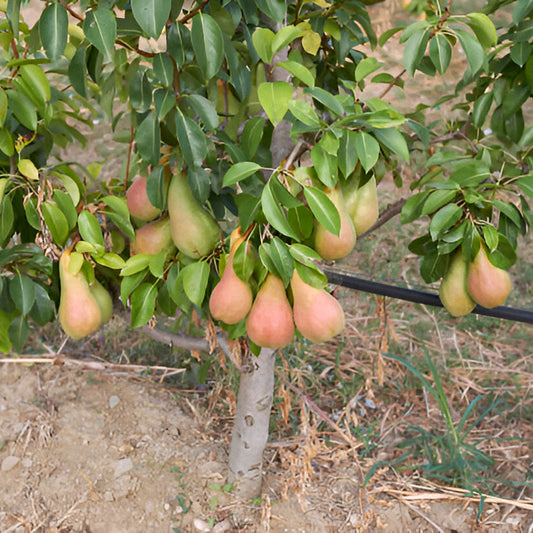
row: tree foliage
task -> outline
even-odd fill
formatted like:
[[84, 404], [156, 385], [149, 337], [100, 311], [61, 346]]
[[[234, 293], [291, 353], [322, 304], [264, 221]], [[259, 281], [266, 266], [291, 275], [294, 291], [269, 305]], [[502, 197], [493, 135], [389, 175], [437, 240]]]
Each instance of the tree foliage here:
[[[402, 169], [414, 159], [424, 161], [424, 171], [409, 183], [412, 192], [401, 212], [402, 224], [428, 217], [427, 232], [410, 243], [410, 250], [421, 256], [421, 274], [428, 284], [444, 276], [451, 253], [459, 247], [472, 259], [483, 241], [493, 264], [507, 270], [515, 262], [518, 240], [531, 223], [533, 129], [524, 117], [533, 92], [533, 6], [529, 0], [488, 2], [484, 12], [464, 13], [454, 4], [415, 2], [409, 7], [425, 17], [377, 36], [366, 6], [359, 1], [238, 1], [105, 0], [44, 3], [39, 22], [29, 28], [21, 14], [21, 0], [6, 0], [1, 6], [0, 163], [0, 351], [22, 350], [31, 323], [44, 324], [54, 318], [58, 295], [57, 260], [63, 248], [71, 247], [89, 281], [98, 273], [119, 284], [122, 303], [131, 307], [133, 328], [147, 323], [155, 313], [190, 315], [193, 310], [207, 310], [207, 301], [225, 259], [224, 242], [208, 256], [193, 260], [180, 252], [129, 255], [128, 248], [114, 245], [114, 233], [134, 240], [137, 222], [130, 217], [124, 193], [136, 175], [147, 177], [150, 202], [165, 212], [169, 172], [185, 172], [194, 197], [215, 217], [226, 236], [239, 224], [248, 242], [233, 258], [236, 273], [256, 288], [270, 271], [289, 284], [294, 267], [309, 284], [322, 288], [326, 284], [311, 237], [316, 223], [337, 234], [341, 228], [337, 210], [323, 190], [357, 179], [360, 184], [391, 171], [398, 186], [402, 185]], [[56, 148], [86, 142], [79, 127], [90, 127], [101, 109], [112, 125], [116, 141], [126, 143], [127, 158], [121, 176], [101, 179], [99, 165], [57, 160]], [[390, 89], [402, 90], [406, 76], [448, 77], [451, 57], [463, 53], [467, 62], [452, 94], [400, 113], [387, 99]], [[395, 75], [383, 69], [378, 49], [399, 34], [405, 71]], [[273, 144], [280, 128], [288, 123], [291, 138], [273, 158]], [[453, 119], [435, 122], [431, 111], [444, 104], [453, 106]], [[227, 328], [231, 337], [245, 335], [244, 322]], [[368, 86], [378, 87], [379, 97], [361, 97]]]

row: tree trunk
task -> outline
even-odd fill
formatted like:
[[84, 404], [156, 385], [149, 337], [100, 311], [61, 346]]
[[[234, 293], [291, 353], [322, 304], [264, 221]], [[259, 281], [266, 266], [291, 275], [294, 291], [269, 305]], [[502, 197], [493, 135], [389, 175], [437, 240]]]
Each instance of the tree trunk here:
[[235, 484], [234, 494], [245, 499], [253, 499], [261, 496], [263, 453], [267, 443], [270, 415], [273, 398], [274, 380], [275, 354], [274, 350], [262, 348], [259, 357], [249, 354], [241, 367], [240, 383], [229, 457], [229, 482]]

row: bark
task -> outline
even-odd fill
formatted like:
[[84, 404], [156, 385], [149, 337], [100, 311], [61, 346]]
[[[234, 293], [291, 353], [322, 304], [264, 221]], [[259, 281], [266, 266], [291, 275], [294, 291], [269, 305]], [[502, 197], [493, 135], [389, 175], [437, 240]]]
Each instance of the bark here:
[[258, 358], [252, 354], [248, 355], [241, 368], [240, 383], [236, 411], [229, 456], [229, 471], [228, 482], [235, 484], [234, 494], [245, 499], [253, 499], [261, 496], [263, 453], [267, 443], [270, 415], [273, 398], [274, 380], [275, 352], [270, 349], [262, 349]]

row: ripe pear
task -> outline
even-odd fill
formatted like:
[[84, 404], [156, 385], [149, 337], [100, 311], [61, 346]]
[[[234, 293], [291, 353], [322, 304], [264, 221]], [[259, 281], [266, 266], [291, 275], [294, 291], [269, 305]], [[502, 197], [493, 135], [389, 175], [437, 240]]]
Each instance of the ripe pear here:
[[139, 228], [135, 232], [135, 239], [130, 246], [130, 251], [131, 255], [141, 254], [149, 254], [153, 255], [163, 251], [167, 251], [171, 252], [176, 248], [172, 239], [170, 217], [164, 217], [158, 220], [153, 221]]
[[212, 215], [205, 210], [194, 196], [189, 186], [186, 174], [181, 172], [172, 176], [169, 187], [168, 198], [168, 208], [171, 225], [172, 238], [177, 248], [185, 255], [195, 259], [204, 257], [212, 252], [218, 245], [220, 241], [220, 229]]
[[252, 342], [259, 346], [274, 349], [282, 348], [290, 343], [294, 335], [294, 326], [292, 309], [286, 295], [284, 283], [281, 279], [269, 273], [257, 294], [246, 322], [246, 329], [248, 336]]
[[59, 263], [59, 269], [61, 290], [60, 295], [60, 302], [58, 312], [59, 321], [65, 333], [74, 339], [80, 339], [96, 331], [100, 326], [102, 322], [102, 313], [97, 301], [90, 290], [88, 282], [81, 271], [74, 274], [68, 271], [71, 258], [71, 251], [64, 251], [61, 256]]
[[161, 210], [152, 204], [148, 198], [146, 189], [147, 185], [147, 178], [138, 177], [131, 185], [126, 192], [126, 198], [128, 209], [131, 215], [143, 221], [148, 222], [153, 220], [161, 214]]
[[102, 285], [99, 281], [95, 279], [89, 286], [91, 294], [96, 301], [99, 307], [101, 314], [101, 325], [107, 323], [110, 319], [112, 315], [113, 307], [111, 296], [109, 293]]
[[232, 233], [229, 256], [226, 265], [220, 281], [215, 287], [211, 294], [209, 302], [209, 307], [212, 317], [227, 324], [236, 324], [245, 318], [248, 314], [251, 308], [253, 300], [253, 295], [250, 286], [244, 281], [238, 277], [233, 268], [233, 258], [237, 249], [244, 240], [240, 233], [240, 227]]
[[357, 235], [361, 235], [370, 229], [378, 219], [379, 215], [379, 210], [376, 179], [373, 175], [365, 184], [354, 190], [346, 189], [344, 191], [345, 204], [354, 224], [355, 230]]
[[441, 281], [439, 288], [439, 296], [442, 303], [445, 308], [452, 316], [457, 317], [463, 316], [469, 314], [474, 308], [477, 305], [468, 292], [467, 285], [467, 276], [468, 264], [460, 248], [452, 257], [447, 271]]
[[476, 303], [486, 308], [492, 308], [503, 304], [511, 291], [512, 285], [508, 272], [493, 265], [489, 259], [483, 243], [482, 242], [479, 251], [473, 261], [469, 266], [467, 281], [468, 292]]
[[295, 325], [303, 336], [315, 343], [321, 343], [329, 340], [343, 331], [345, 323], [344, 313], [343, 309], [337, 299], [324, 289], [318, 289], [304, 282], [295, 269], [291, 281], [291, 286], [293, 297], [293, 313]]
[[338, 236], [328, 231], [318, 221], [315, 229], [314, 240], [314, 246], [316, 250], [324, 259], [329, 260], [341, 259], [351, 253], [356, 243], [356, 234], [353, 222], [346, 208], [342, 192], [337, 184], [334, 188], [328, 188], [324, 191], [337, 209], [341, 218], [340, 232]]

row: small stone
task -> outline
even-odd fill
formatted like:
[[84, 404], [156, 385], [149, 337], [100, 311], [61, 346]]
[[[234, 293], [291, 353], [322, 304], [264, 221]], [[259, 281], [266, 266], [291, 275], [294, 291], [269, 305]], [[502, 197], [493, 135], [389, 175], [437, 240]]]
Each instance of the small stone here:
[[114, 395], [109, 398], [109, 407], [112, 409], [117, 406], [120, 401], [119, 397], [115, 395]]
[[109, 502], [113, 502], [115, 498], [114, 497], [113, 493], [110, 491], [106, 491], [103, 497], [104, 501]]
[[125, 458], [118, 461], [117, 461], [115, 469], [114, 477], [117, 478], [128, 472], [133, 469], [134, 465], [132, 460], [129, 458]]
[[197, 518], [196, 517], [193, 521], [193, 525], [196, 531], [200, 533], [209, 533], [211, 532], [211, 528], [207, 522], [201, 519]]
[[16, 456], [7, 456], [2, 460], [1, 469], [1, 470], [5, 472], [8, 471], [12, 469], [20, 462], [20, 458]]
[[212, 529], [212, 533], [225, 533], [230, 531], [232, 526], [229, 520], [225, 519], [215, 525]]

